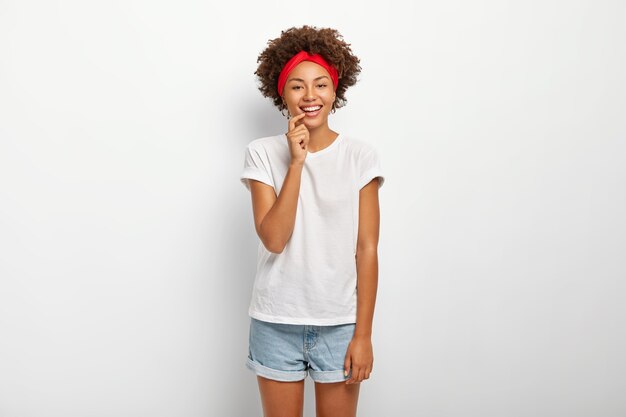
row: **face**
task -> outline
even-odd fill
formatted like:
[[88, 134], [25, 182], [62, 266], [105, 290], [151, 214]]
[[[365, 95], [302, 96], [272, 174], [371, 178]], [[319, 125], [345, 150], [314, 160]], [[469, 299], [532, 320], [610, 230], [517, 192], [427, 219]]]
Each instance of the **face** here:
[[[288, 78], [283, 91], [283, 99], [292, 117], [304, 113], [308, 114], [303, 119], [306, 127], [310, 129], [326, 125], [329, 114], [336, 96], [333, 84], [329, 74], [324, 67], [310, 61], [302, 61], [289, 73]], [[317, 106], [321, 106], [320, 110], [312, 111], [306, 111], [303, 109]]]

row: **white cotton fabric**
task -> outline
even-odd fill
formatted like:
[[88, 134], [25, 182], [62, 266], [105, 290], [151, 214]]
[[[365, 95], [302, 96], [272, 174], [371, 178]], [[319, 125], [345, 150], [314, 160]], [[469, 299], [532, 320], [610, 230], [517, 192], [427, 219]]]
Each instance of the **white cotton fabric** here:
[[[331, 144], [322, 150], [307, 154], [301, 176], [301, 182], [293, 233], [281, 254], [270, 253], [259, 240], [257, 269], [248, 313], [251, 317], [265, 321], [291, 324], [330, 325], [356, 323], [357, 291], [356, 249], [358, 230], [359, 202], [359, 190], [374, 178], [379, 177], [379, 189], [385, 182], [378, 153], [374, 147], [365, 141], [339, 134]], [[291, 160], [286, 134], [259, 138], [249, 143], [245, 150], [244, 168], [240, 178], [245, 187], [250, 190], [248, 179], [253, 179], [272, 186], [278, 196]]]

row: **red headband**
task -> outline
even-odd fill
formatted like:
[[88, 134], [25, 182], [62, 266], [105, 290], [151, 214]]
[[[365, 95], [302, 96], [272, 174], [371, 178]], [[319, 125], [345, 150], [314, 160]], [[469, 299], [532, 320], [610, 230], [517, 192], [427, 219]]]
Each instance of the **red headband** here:
[[301, 62], [305, 60], [314, 62], [320, 65], [326, 69], [330, 75], [336, 91], [338, 84], [338, 73], [335, 67], [331, 65], [319, 54], [310, 54], [309, 52], [302, 50], [291, 58], [284, 66], [279, 76], [278, 83], [278, 94], [282, 97], [283, 93], [283, 89], [287, 80], [288, 74]]

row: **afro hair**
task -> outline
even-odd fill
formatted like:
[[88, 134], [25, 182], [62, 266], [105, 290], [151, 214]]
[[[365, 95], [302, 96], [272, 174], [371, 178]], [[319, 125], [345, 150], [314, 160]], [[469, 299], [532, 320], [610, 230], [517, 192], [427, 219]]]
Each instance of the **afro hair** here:
[[306, 51], [312, 54], [320, 54], [326, 61], [338, 70], [338, 85], [336, 89], [336, 99], [333, 105], [333, 109], [343, 107], [347, 102], [345, 94], [348, 87], [355, 85], [361, 69], [359, 65], [360, 60], [352, 52], [349, 44], [344, 41], [342, 36], [336, 29], [328, 28], [317, 28], [313, 26], [304, 25], [300, 28], [293, 27], [282, 31], [280, 37], [270, 40], [266, 49], [261, 52], [257, 60], [259, 64], [255, 73], [260, 81], [258, 88], [264, 97], [272, 99], [274, 104], [281, 111], [286, 108], [277, 90], [278, 80], [281, 70], [290, 58], [302, 50]]

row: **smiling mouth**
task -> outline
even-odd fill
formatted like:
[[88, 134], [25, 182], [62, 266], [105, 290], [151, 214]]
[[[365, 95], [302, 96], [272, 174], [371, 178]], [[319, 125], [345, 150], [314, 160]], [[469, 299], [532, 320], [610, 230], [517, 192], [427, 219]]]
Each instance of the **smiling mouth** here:
[[314, 113], [318, 111], [322, 108], [322, 105], [316, 105], [318, 106], [314, 106], [300, 107], [301, 111], [302, 110], [306, 113]]

